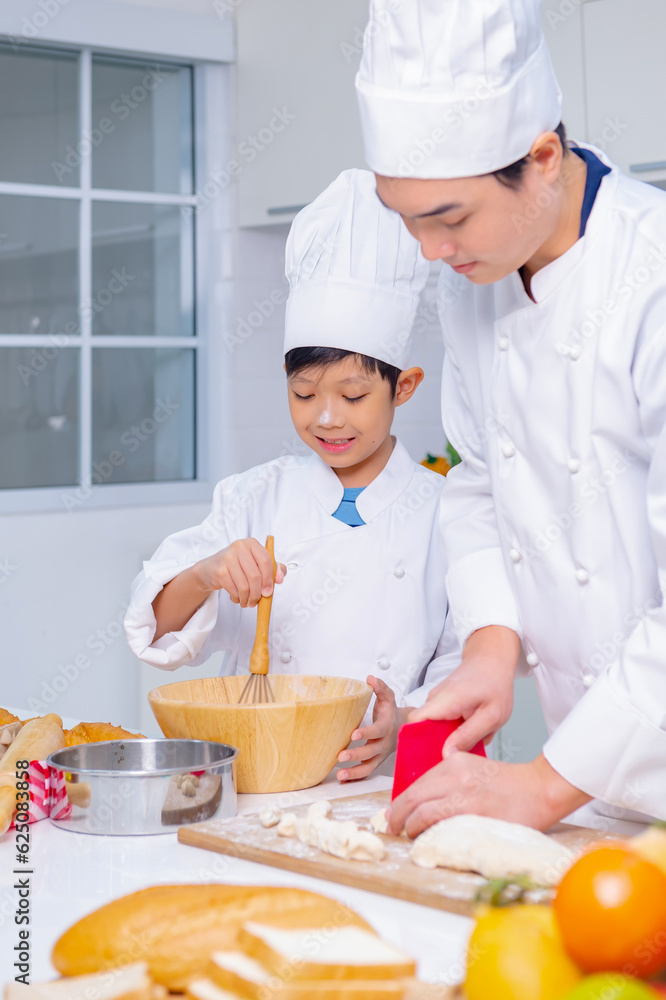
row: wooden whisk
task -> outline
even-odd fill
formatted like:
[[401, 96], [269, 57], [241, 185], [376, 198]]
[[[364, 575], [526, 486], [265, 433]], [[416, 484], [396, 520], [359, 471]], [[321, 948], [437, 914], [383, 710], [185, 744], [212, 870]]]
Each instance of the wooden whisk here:
[[[268, 642], [268, 637], [272, 598], [272, 593], [270, 597], [261, 596], [257, 608], [257, 619], [255, 639], [249, 662], [250, 677], [244, 687], [239, 700], [239, 704], [264, 703], [275, 702], [271, 684], [267, 677], [270, 665], [270, 658]], [[274, 555], [274, 536], [269, 535], [266, 540], [266, 547], [271, 557], [273, 568], [273, 581], [275, 580], [276, 566]]]

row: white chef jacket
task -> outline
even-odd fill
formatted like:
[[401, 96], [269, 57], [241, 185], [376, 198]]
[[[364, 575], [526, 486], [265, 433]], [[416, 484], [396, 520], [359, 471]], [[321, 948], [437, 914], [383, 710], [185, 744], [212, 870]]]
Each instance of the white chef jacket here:
[[452, 626], [447, 626], [446, 570], [438, 520], [439, 502], [446, 479], [414, 462], [398, 440], [383, 472], [360, 493], [355, 504], [365, 524], [352, 528], [332, 516], [344, 496], [339, 476], [317, 456], [285, 456], [217, 484], [211, 513], [201, 525], [168, 536], [134, 581], [125, 623], [129, 646], [143, 661], [168, 670], [205, 661], [215, 649], [229, 651], [222, 668], [224, 674], [246, 674], [255, 633], [256, 611], [233, 604], [225, 590], [211, 594], [181, 630], [153, 641], [156, 624], [151, 604], [164, 585], [187, 567], [242, 538], [275, 536], [275, 559], [288, 565], [285, 581], [275, 587], [270, 626], [271, 672], [346, 676], [364, 680], [370, 672], [379, 676], [395, 691], [398, 705], [422, 705], [430, 689], [460, 663], [460, 648]]
[[551, 765], [571, 783], [627, 816], [633, 810], [666, 820], [666, 611], [662, 597], [666, 576], [666, 193], [626, 177], [616, 167], [602, 180], [583, 238], [531, 279], [532, 302], [517, 272], [494, 284], [477, 287], [445, 268], [437, 291], [445, 344], [442, 403], [445, 432], [465, 460], [449, 476], [440, 516], [449, 566], [447, 584], [453, 617], [461, 641], [482, 624], [504, 624], [520, 633], [528, 665], [532, 667], [550, 735], [543, 752]]

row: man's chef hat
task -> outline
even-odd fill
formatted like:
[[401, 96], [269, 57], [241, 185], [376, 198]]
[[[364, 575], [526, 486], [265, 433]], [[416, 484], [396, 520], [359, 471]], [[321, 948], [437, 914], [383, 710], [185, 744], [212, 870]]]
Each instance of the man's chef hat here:
[[554, 130], [561, 120], [561, 95], [540, 25], [540, 0], [370, 0], [370, 19], [365, 33], [363, 55], [356, 82], [367, 162], [374, 172], [387, 176], [435, 179], [475, 176], [495, 171], [525, 157], [539, 133]]
[[363, 354], [388, 363], [402, 370], [406, 367], [410, 337], [420, 295], [429, 274], [429, 265], [422, 255], [419, 242], [410, 235], [398, 214], [386, 208], [378, 199], [373, 173], [352, 168], [342, 172], [317, 199], [299, 213], [292, 224], [286, 246], [286, 273], [290, 286], [286, 312], [284, 352], [299, 347], [332, 347]]

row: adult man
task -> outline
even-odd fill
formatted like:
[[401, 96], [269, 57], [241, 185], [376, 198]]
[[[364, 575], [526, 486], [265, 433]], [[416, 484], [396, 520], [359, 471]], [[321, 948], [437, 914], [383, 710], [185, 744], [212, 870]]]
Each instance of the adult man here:
[[[445, 260], [439, 298], [446, 353], [442, 392], [443, 427], [464, 461], [452, 474], [443, 498], [442, 523], [449, 565], [447, 590], [465, 652], [460, 666], [413, 718], [466, 716], [466, 724], [446, 749], [446, 758], [394, 803], [390, 830], [414, 834], [447, 814], [473, 812], [511, 819], [544, 829], [594, 797], [598, 810], [666, 817], [666, 614], [661, 597], [666, 565], [666, 196], [627, 178], [592, 147], [567, 148], [560, 122], [560, 95], [541, 32], [537, 0], [422, 0], [399, 7], [374, 0], [357, 84], [368, 162], [376, 174], [379, 198], [401, 215], [428, 258]], [[505, 721], [511, 705], [506, 693], [519, 658], [519, 636], [534, 676], [551, 735], [540, 757], [528, 764], [497, 763], [490, 779], [482, 761], [462, 752]]]

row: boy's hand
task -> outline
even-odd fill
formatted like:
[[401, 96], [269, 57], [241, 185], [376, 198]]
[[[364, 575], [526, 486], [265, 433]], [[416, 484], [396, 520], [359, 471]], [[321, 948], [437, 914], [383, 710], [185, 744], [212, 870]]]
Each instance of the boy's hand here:
[[[202, 589], [208, 592], [226, 590], [232, 602], [244, 608], [257, 606], [261, 596], [270, 596], [273, 591], [273, 569], [270, 555], [265, 547], [255, 538], [249, 538], [236, 541], [226, 548], [196, 564], [195, 570]], [[286, 566], [278, 562], [274, 583], [282, 583], [286, 575]]]
[[351, 735], [351, 740], [368, 740], [364, 746], [346, 749], [339, 754], [338, 761], [344, 763], [355, 761], [363, 762], [347, 770], [338, 770], [337, 775], [339, 781], [357, 780], [367, 777], [395, 749], [398, 730], [406, 720], [409, 709], [401, 709], [396, 706], [394, 693], [384, 682], [373, 676], [367, 676], [367, 682], [374, 690], [376, 698], [373, 714], [373, 724], [356, 730]]
[[443, 755], [445, 761], [454, 751], [468, 751], [481, 740], [488, 742], [497, 731], [510, 717], [513, 705], [513, 683], [520, 645], [518, 637], [512, 630], [499, 626], [489, 626], [472, 634], [466, 643], [461, 664], [442, 682], [433, 689], [424, 705], [410, 714], [408, 722], [430, 719], [465, 720], [444, 744]]

